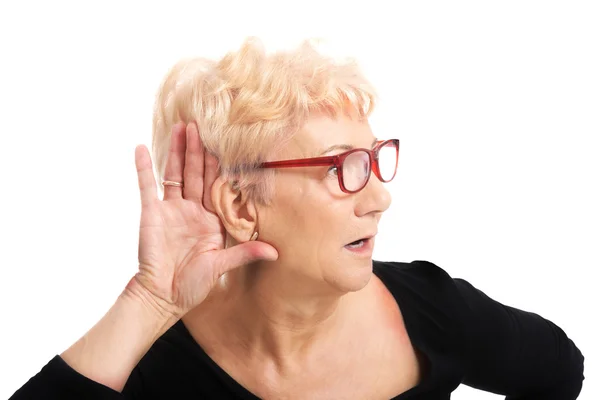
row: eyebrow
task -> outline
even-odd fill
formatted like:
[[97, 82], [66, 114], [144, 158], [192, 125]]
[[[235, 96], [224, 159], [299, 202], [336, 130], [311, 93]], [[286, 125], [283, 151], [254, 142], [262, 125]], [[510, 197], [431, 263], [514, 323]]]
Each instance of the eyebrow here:
[[[348, 151], [353, 149], [356, 147], [346, 144], [337, 144], [329, 147], [317, 155], [320, 156], [335, 150], [341, 150]], [[370, 147], [373, 148], [378, 141], [378, 140], [376, 137]]]

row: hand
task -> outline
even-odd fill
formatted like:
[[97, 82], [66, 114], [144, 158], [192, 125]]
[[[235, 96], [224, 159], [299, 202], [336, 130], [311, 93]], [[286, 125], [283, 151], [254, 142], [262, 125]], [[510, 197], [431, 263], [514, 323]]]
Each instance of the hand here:
[[218, 216], [214, 213], [210, 196], [211, 188], [217, 176], [217, 160], [203, 149], [195, 123], [186, 124], [180, 123], [173, 127], [170, 147], [164, 179], [184, 183], [184, 187], [164, 186], [164, 200], [158, 199], [151, 159], [147, 148], [143, 145], [136, 147], [135, 158], [142, 204], [139, 243], [139, 270], [128, 286], [129, 291], [156, 306], [158, 311], [179, 318], [199, 304], [206, 298], [221, 275], [234, 268], [259, 260], [277, 260], [278, 254], [273, 247], [263, 242], [251, 241], [225, 249], [225, 230]]

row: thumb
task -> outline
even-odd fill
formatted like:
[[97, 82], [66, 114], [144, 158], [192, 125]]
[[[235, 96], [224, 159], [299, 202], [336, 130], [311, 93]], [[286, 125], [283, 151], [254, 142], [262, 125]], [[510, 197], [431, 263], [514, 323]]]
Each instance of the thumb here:
[[215, 261], [215, 268], [219, 276], [231, 270], [253, 262], [263, 260], [270, 261], [274, 261], [278, 259], [278, 252], [274, 247], [264, 242], [256, 241], [248, 241], [226, 249], [220, 250], [218, 258]]

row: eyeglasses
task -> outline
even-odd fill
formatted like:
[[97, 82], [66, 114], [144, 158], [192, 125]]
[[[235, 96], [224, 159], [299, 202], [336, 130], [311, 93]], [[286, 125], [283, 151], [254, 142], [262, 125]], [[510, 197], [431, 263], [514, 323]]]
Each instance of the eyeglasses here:
[[381, 182], [389, 182], [395, 177], [398, 163], [399, 145], [399, 139], [389, 139], [391, 140], [378, 141], [372, 150], [357, 148], [337, 155], [321, 157], [266, 162], [259, 165], [259, 168], [284, 168], [299, 167], [322, 166], [335, 166], [340, 187], [342, 191], [349, 194], [358, 192], [366, 186], [371, 175], [372, 170]]

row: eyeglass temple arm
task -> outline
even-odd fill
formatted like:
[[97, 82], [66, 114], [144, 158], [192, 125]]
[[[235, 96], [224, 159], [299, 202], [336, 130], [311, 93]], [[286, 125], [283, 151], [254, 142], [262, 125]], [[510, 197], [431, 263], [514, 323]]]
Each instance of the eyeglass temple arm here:
[[323, 166], [334, 165], [337, 160], [337, 156], [330, 156], [326, 157], [322, 157], [303, 159], [297, 159], [266, 162], [259, 165], [260, 168], [290, 168], [294, 167], [315, 166]]

